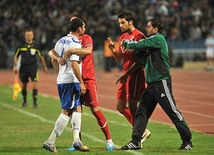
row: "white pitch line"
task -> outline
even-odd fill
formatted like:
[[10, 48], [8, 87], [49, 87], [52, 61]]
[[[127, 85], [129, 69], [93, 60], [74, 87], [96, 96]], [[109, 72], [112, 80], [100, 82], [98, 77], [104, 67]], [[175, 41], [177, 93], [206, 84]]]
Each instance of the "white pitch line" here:
[[182, 113], [188, 113], [194, 115], [203, 117], [211, 119], [214, 119], [214, 116], [210, 115], [203, 114], [195, 112], [190, 111], [182, 110]]
[[[206, 114], [202, 114], [203, 113], [193, 112], [193, 111], [188, 111], [183, 109], [181, 110], [182, 111], [182, 113], [187, 113], [192, 115], [196, 115], [196, 116], [205, 117], [205, 118], [214, 119], [214, 116], [213, 115], [206, 115]], [[161, 107], [158, 103], [157, 108], [163, 109]], [[181, 108], [180, 108], [181, 109]]]
[[177, 96], [176, 94], [175, 99], [176, 100], [181, 100], [182, 102], [186, 102], [195, 103], [191, 105], [194, 106], [196, 104], [197, 105], [201, 105], [214, 106], [213, 102], [208, 102], [200, 101], [192, 99], [184, 98], [181, 96], [180, 98], [179, 95]]
[[193, 127], [200, 127], [198, 126], [202, 127], [205, 126], [206, 127], [210, 126], [214, 126], [214, 124], [193, 124], [188, 126]]
[[[21, 113], [26, 115], [37, 119], [43, 122], [45, 122], [51, 124], [55, 124], [55, 122], [44, 118], [38, 115], [31, 112], [27, 112], [27, 111], [20, 109], [16, 109], [18, 108], [14, 107], [2, 102], [1, 103], [0, 101], [1, 105], [5, 107]], [[104, 143], [106, 142], [92, 135], [84, 133], [83, 131], [82, 133], [83, 135], [92, 140], [98, 142], [106, 144]], [[127, 151], [135, 155], [145, 155], [142, 153], [130, 150]], [[115, 146], [117, 149], [121, 148], [121, 146], [115, 144]], [[66, 130], [71, 131], [71, 128], [70, 127], [66, 127]], [[116, 125], [120, 125], [119, 123]], [[87, 114], [86, 112], [85, 114]]]

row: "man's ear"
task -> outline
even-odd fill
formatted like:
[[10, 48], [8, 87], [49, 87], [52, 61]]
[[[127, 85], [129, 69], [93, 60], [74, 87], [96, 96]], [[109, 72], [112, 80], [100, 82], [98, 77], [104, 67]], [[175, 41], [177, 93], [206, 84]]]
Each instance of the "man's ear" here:
[[130, 22], [129, 20], [129, 25], [133, 25], [134, 24], [132, 19]]
[[158, 28], [156, 27], [153, 29], [155, 33], [158, 33]]
[[81, 32], [81, 27], [78, 27], [77, 30], [78, 33]]

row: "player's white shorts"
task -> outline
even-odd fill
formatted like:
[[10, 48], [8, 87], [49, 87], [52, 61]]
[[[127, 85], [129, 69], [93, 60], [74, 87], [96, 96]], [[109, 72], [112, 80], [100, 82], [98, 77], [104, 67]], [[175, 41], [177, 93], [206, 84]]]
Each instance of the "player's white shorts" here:
[[206, 52], [206, 57], [209, 58], [214, 58], [214, 48], [212, 49], [207, 49]]
[[81, 106], [80, 99], [80, 83], [69, 83], [65, 84], [57, 84], [58, 86], [58, 93], [60, 98], [61, 104], [61, 108], [64, 109], [75, 109], [76, 111], [77, 106]]

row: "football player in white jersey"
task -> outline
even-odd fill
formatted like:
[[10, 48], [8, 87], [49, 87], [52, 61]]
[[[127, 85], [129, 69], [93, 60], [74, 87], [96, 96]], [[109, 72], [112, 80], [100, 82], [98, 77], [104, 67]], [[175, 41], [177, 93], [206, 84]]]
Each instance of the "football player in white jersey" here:
[[70, 33], [66, 36], [65, 36], [58, 40], [54, 48], [54, 50], [58, 53], [59, 57], [54, 60], [58, 62], [58, 64], [53, 66], [58, 74], [57, 79], [58, 92], [61, 103], [62, 112], [56, 121], [55, 126], [51, 134], [47, 140], [43, 145], [43, 148], [52, 152], [56, 153], [57, 151], [55, 144], [56, 138], [61, 135], [61, 134], [67, 125], [71, 115], [72, 115], [71, 123], [73, 128], [73, 145], [77, 150], [83, 145], [80, 139], [79, 134], [81, 127], [81, 110], [80, 95], [85, 93], [86, 91], [81, 75], [81, 62], [80, 57], [74, 54], [67, 59], [64, 65], [64, 60], [61, 58], [66, 50], [73, 48], [81, 48], [81, 44], [78, 39], [79, 35], [85, 32], [85, 26], [82, 20], [78, 18], [74, 18], [76, 19], [71, 20], [69, 25]]

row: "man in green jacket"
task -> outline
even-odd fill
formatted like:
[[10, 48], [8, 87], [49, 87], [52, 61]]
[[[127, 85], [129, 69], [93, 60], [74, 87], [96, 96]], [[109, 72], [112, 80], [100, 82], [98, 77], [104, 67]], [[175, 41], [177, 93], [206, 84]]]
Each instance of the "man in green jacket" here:
[[143, 133], [147, 125], [148, 121], [156, 106], [158, 102], [162, 108], [169, 117], [174, 124], [178, 131], [183, 142], [179, 149], [180, 150], [191, 150], [193, 146], [191, 140], [192, 136], [190, 130], [181, 113], [177, 108], [172, 92], [172, 84], [170, 72], [169, 60], [169, 56], [167, 43], [162, 33], [163, 29], [161, 21], [156, 19], [152, 19], [148, 21], [147, 26], [146, 25], [147, 38], [136, 42], [125, 40], [123, 42], [123, 46], [130, 49], [134, 49], [134, 52], [139, 55], [139, 61], [145, 62], [145, 66], [147, 87], [142, 95], [135, 117], [135, 120], [132, 135], [132, 140], [127, 144], [120, 149], [127, 150], [140, 149], [141, 147], [140, 141]]

